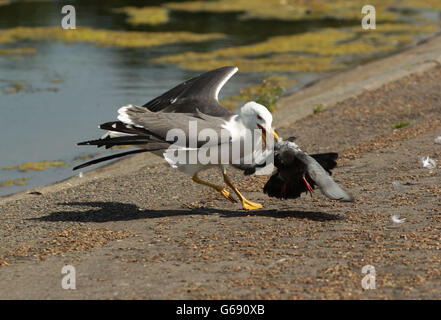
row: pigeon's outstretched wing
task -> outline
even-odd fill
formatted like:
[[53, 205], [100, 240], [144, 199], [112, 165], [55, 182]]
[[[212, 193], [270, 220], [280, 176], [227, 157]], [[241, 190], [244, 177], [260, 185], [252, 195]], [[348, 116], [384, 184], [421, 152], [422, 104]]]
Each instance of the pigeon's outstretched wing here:
[[341, 201], [345, 201], [349, 202], [354, 201], [353, 196], [344, 190], [334, 181], [330, 175], [313, 157], [304, 153], [299, 155], [300, 159], [306, 164], [307, 172], [309, 176], [319, 188], [324, 195], [331, 199]]

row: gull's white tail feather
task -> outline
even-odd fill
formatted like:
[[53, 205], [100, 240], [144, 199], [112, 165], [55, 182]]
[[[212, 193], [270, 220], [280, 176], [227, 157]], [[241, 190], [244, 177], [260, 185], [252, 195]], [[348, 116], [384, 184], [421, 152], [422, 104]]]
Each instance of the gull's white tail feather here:
[[117, 119], [122, 122], [129, 125], [134, 125], [133, 121], [130, 119], [127, 113], [128, 110], [135, 107], [135, 106], [131, 105], [124, 106], [118, 109], [118, 114]]

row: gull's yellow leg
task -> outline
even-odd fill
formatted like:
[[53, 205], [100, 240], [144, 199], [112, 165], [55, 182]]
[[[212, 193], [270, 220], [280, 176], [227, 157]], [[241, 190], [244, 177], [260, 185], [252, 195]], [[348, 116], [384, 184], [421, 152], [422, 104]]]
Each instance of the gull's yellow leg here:
[[220, 186], [218, 186], [202, 180], [197, 176], [197, 173], [193, 175], [192, 180], [197, 183], [200, 184], [210, 187], [216, 190], [222, 194], [225, 198], [234, 203], [238, 202], [234, 199], [226, 189]]
[[223, 177], [226, 184], [234, 191], [241, 201], [242, 203], [243, 209], [248, 210], [253, 210], [262, 208], [263, 206], [260, 204], [252, 202], [246, 199], [232, 183], [229, 179], [227, 175], [225, 169], [223, 172]]

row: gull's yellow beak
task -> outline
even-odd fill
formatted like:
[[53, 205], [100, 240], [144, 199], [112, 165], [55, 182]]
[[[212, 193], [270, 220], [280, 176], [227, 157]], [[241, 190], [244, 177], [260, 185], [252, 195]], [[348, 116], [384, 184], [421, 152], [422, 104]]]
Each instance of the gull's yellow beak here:
[[[266, 138], [267, 133], [266, 129], [262, 126], [259, 124], [257, 124], [258, 128], [262, 130], [262, 137], [264, 146], [266, 149], [267, 141], [267, 136]], [[278, 141], [279, 137], [277, 133], [273, 130], [271, 128], [271, 133], [272, 133], [275, 139], [275, 141]]]

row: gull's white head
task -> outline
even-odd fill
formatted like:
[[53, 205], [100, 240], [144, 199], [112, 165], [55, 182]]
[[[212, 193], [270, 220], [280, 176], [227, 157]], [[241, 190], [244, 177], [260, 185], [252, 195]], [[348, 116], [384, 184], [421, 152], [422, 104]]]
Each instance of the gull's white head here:
[[240, 109], [239, 114], [242, 121], [247, 128], [252, 130], [256, 129], [260, 129], [262, 132], [262, 137], [266, 145], [266, 140], [267, 134], [272, 134], [277, 142], [278, 136], [276, 132], [272, 128], [272, 115], [266, 107], [253, 101], [247, 103]]

